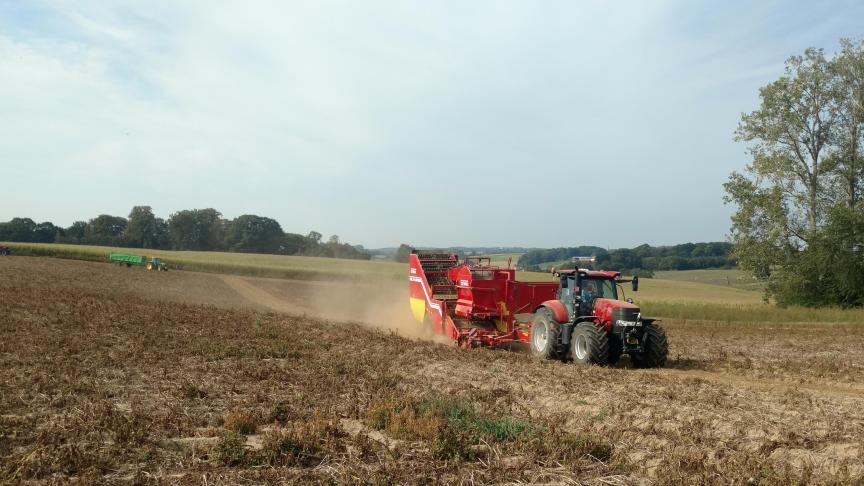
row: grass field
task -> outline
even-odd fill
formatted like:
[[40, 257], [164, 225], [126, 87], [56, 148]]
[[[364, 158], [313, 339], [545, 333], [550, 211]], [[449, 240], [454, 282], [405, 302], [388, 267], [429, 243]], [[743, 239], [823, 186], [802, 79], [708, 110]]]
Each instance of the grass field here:
[[[857, 484], [864, 480], [864, 420], [859, 412], [864, 400], [864, 327], [857, 323], [724, 323], [671, 319], [664, 323], [671, 343], [670, 362], [660, 370], [633, 370], [625, 360], [614, 368], [584, 368], [561, 362], [537, 362], [522, 352], [465, 349], [407, 338], [411, 328], [405, 303], [369, 300], [377, 291], [358, 281], [316, 282], [189, 272], [158, 273], [91, 262], [12, 256], [0, 260], [0, 482], [228, 484], [249, 483], [461, 484], [516, 483], [600, 484]], [[380, 280], [382, 286], [405, 290], [399, 281]], [[355, 322], [324, 320], [341, 314]]]
[[2, 243], [12, 248], [15, 254], [78, 259], [97, 261], [107, 261], [111, 252], [119, 252], [155, 256], [165, 259], [171, 267], [197, 271], [228, 273], [244, 275], [302, 279], [373, 278], [404, 278], [407, 271], [405, 265], [391, 262], [383, 262], [312, 257], [218, 252], [175, 251], [91, 246], [81, 245]]
[[762, 289], [762, 284], [758, 282], [741, 270], [735, 269], [708, 269], [704, 270], [661, 271], [655, 272], [655, 278], [661, 279], [702, 283], [720, 286], [724, 286], [760, 292]]
[[499, 254], [494, 254], [484, 255], [490, 257], [492, 264], [505, 265], [509, 260], [515, 268], [519, 258], [524, 253], [501, 253]]

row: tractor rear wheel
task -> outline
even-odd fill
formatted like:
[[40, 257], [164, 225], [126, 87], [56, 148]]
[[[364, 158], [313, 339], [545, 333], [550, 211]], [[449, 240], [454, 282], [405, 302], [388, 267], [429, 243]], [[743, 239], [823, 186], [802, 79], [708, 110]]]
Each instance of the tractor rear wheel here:
[[146, 268], [148, 271], [152, 271], [154, 268], [154, 267], [152, 263], [147, 263]]
[[580, 322], [574, 329], [571, 338], [571, 356], [574, 362], [580, 364], [585, 364], [606, 365], [609, 359], [609, 342], [607, 332], [602, 328], [591, 322]]
[[547, 308], [541, 308], [536, 313], [532, 321], [530, 332], [530, 344], [532, 355], [541, 360], [550, 360], [559, 358], [559, 353], [557, 347], [558, 338], [560, 333], [560, 325]]
[[645, 340], [643, 344], [644, 350], [642, 353], [632, 353], [631, 360], [636, 367], [643, 368], [656, 368], [664, 365], [668, 354], [668, 341], [664, 330], [657, 325], [653, 324], [646, 327], [643, 339]]

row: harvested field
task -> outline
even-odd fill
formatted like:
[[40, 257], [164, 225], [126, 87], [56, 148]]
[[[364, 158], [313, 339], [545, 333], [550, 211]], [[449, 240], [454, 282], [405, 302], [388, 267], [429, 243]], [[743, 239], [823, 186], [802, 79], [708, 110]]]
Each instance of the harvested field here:
[[538, 363], [518, 352], [455, 349], [451, 346], [403, 337], [412, 329], [399, 287], [261, 279], [186, 272], [151, 273], [99, 263], [20, 257], [0, 259], [0, 481], [54, 481], [222, 484], [274, 482], [407, 483], [464, 483], [535, 482], [570, 484], [722, 484], [859, 483], [864, 480], [864, 387], [864, 327], [857, 323], [712, 322], [675, 320], [667, 322], [672, 358], [667, 369], [583, 368], [561, 363]]

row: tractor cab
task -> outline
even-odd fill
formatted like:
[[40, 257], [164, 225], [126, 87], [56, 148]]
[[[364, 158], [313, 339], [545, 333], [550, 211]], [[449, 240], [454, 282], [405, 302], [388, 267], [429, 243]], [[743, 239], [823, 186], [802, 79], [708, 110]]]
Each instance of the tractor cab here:
[[[560, 278], [560, 285], [558, 298], [564, 305], [571, 321], [580, 316], [589, 316], [593, 314], [595, 309], [595, 302], [599, 299], [614, 301], [619, 300], [619, 284], [624, 281], [620, 279], [620, 272], [604, 271], [592, 271], [580, 269], [558, 271], [554, 274]], [[633, 292], [638, 289], [638, 278], [633, 278], [632, 285]]]
[[167, 271], [168, 269], [167, 264], [158, 257], [151, 257], [149, 262], [148, 260], [146, 265], [146, 269], [152, 271]]

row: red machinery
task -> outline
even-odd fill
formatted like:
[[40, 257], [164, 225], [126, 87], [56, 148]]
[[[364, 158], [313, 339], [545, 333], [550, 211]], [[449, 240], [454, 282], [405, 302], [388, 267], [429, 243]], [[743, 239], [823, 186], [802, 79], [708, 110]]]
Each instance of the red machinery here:
[[[619, 272], [576, 270], [558, 272], [559, 282], [538, 283], [516, 281], [515, 269], [495, 267], [487, 257], [470, 257], [460, 263], [456, 254], [416, 251], [410, 255], [409, 268], [410, 304], [414, 317], [432, 332], [448, 336], [462, 347], [495, 346], [515, 341], [530, 343], [533, 354], [544, 359], [572, 359], [577, 362], [599, 364], [613, 363], [623, 354], [629, 354], [634, 363], [648, 367], [663, 365], [667, 353], [665, 333], [651, 319], [643, 318], [637, 305], [617, 299], [621, 280]], [[633, 291], [638, 289], [638, 279], [633, 279]]]

